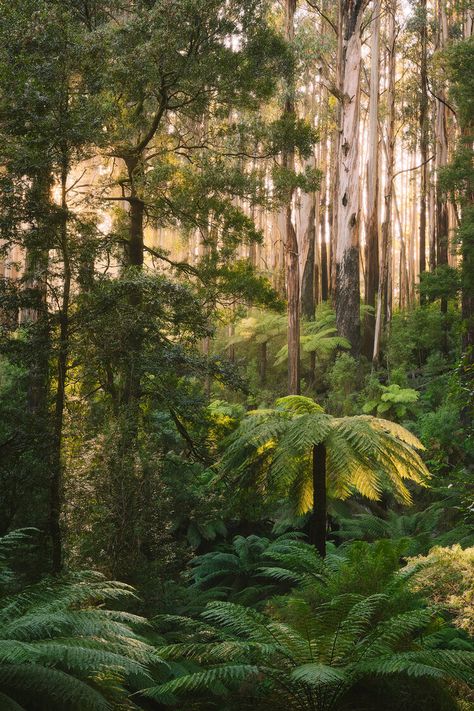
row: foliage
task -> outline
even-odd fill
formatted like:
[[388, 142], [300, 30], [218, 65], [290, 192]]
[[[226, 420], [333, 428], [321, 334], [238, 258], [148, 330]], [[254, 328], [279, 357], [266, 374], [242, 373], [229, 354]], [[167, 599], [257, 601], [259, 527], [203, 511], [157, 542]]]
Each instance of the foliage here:
[[430, 635], [434, 618], [433, 612], [422, 609], [387, 615], [384, 608], [389, 598], [382, 594], [365, 596], [351, 594], [338, 596], [314, 609], [300, 597], [290, 597], [276, 614], [262, 614], [232, 603], [217, 602], [209, 604], [202, 617], [212, 631], [213, 642], [203, 640], [166, 646], [160, 650], [164, 658], [197, 665], [194, 670], [183, 673], [160, 686], [147, 689], [145, 693], [152, 698], [173, 705], [180, 698], [211, 695], [224, 696], [231, 690], [242, 697], [244, 703], [254, 702], [254, 708], [264, 708], [268, 705], [278, 708], [298, 706], [303, 698], [307, 709], [343, 709], [356, 700], [360, 688], [366, 683], [377, 682], [383, 686], [385, 677], [395, 675], [400, 690], [411, 679], [429, 685], [434, 680], [457, 679], [466, 683], [472, 678], [473, 652], [432, 648]]
[[8, 592], [5, 582], [4, 554], [14, 547], [19, 552], [18, 544], [23, 542], [24, 532], [17, 532], [0, 539], [2, 574], [0, 600], [0, 701], [3, 709], [21, 710], [63, 709], [65, 705], [70, 709], [91, 710], [118, 708], [137, 708], [128, 694], [148, 683], [151, 678], [147, 668], [163, 664], [156, 652], [139, 634], [146, 621], [138, 616], [114, 609], [117, 603], [126, 604], [134, 595], [133, 590], [123, 583], [107, 581], [102, 575], [94, 573], [79, 573], [55, 580], [47, 579], [14, 592]]
[[[323, 304], [316, 309], [315, 319], [308, 321], [304, 320], [302, 324], [300, 340], [302, 354], [314, 354], [318, 357], [327, 356], [333, 353], [338, 349], [346, 349], [350, 347], [347, 339], [340, 337], [337, 333], [335, 314], [327, 305]], [[284, 345], [277, 353], [275, 362], [278, 364], [285, 362], [288, 356], [288, 346]]]
[[406, 503], [412, 500], [405, 482], [410, 480], [426, 486], [428, 471], [416, 451], [423, 448], [418, 439], [400, 426], [388, 421], [368, 416], [333, 418], [311, 399], [299, 396], [289, 396], [278, 400], [273, 410], [254, 410], [245, 418], [231, 440], [222, 462], [223, 469], [242, 486], [252, 483], [267, 497], [288, 496], [296, 512], [303, 513], [311, 509], [313, 502], [313, 485], [310, 459], [314, 445], [323, 442], [327, 451], [327, 477], [329, 496], [345, 500], [356, 491], [370, 499], [378, 500], [384, 488], [392, 491], [397, 498]]
[[419, 568], [412, 579], [413, 588], [423, 592], [433, 603], [441, 605], [449, 611], [453, 618], [453, 623], [458, 627], [466, 631], [472, 636], [474, 632], [474, 591], [473, 587], [474, 571], [474, 547], [464, 549], [457, 544], [449, 547], [434, 546], [426, 556], [418, 556], [409, 560], [409, 565], [414, 565]]
[[419, 397], [419, 393], [411, 388], [401, 388], [396, 382], [388, 386], [380, 385], [379, 388], [378, 398], [365, 403], [362, 409], [364, 413], [370, 413], [376, 411], [377, 415], [394, 416], [401, 419], [405, 417]]

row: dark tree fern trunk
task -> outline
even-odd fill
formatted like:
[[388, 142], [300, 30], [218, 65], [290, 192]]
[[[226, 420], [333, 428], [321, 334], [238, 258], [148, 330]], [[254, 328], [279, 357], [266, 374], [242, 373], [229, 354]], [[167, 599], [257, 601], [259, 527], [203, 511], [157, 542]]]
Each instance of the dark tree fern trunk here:
[[325, 558], [326, 552], [327, 505], [326, 480], [326, 446], [322, 443], [313, 446], [312, 468], [313, 490], [313, 508], [310, 521], [309, 538], [310, 543], [314, 545], [320, 555]]

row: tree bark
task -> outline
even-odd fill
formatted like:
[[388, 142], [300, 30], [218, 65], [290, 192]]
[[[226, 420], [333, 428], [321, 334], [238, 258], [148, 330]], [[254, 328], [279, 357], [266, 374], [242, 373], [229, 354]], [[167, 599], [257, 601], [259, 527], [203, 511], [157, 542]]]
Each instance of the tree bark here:
[[313, 508], [310, 521], [309, 536], [309, 542], [314, 545], [320, 555], [324, 558], [326, 554], [327, 505], [326, 476], [326, 448], [323, 442], [313, 446], [312, 463], [313, 499]]
[[[379, 133], [378, 128], [379, 96], [380, 54], [380, 24], [381, 4], [380, 0], [374, 0], [373, 11], [371, 53], [370, 88], [369, 103], [369, 152], [367, 164], [367, 210], [366, 233], [366, 275], [365, 304], [375, 308], [379, 276], [379, 229], [378, 212], [379, 190]], [[364, 325], [363, 353], [370, 359], [372, 357], [375, 328], [375, 314], [367, 314]]]
[[[292, 203], [293, 191], [291, 189], [285, 211], [285, 236], [286, 280], [288, 311], [288, 394], [300, 394], [300, 289], [298, 244], [296, 232], [292, 218]], [[285, 9], [285, 37], [288, 42], [292, 42], [294, 38], [294, 16], [296, 8], [296, 0], [286, 0]], [[293, 77], [289, 77], [286, 89], [287, 94], [283, 113], [290, 119], [295, 116], [294, 81]], [[294, 149], [286, 149], [283, 154], [282, 159], [283, 167], [288, 171], [294, 171], [295, 165]]]
[[[341, 145], [342, 102], [338, 101], [336, 112], [336, 126], [331, 138], [331, 156], [330, 189], [329, 221], [330, 227], [329, 260], [329, 291], [332, 298], [336, 298], [336, 277], [337, 269], [336, 260], [338, 233], [339, 180], [339, 172]], [[340, 0], [337, 4], [338, 9], [337, 22], [337, 40], [335, 84], [340, 96], [342, 96], [343, 88], [344, 44], [344, 1]]]
[[[126, 244], [126, 266], [141, 271], [144, 261], [144, 225], [145, 205], [138, 193], [135, 186], [136, 178], [141, 165], [140, 158], [136, 157], [127, 161], [127, 167], [131, 189], [131, 194], [129, 200], [129, 238]], [[125, 379], [125, 384], [123, 398], [123, 404], [130, 417], [130, 422], [137, 420], [138, 416], [139, 399], [141, 394], [141, 356], [143, 336], [141, 329], [137, 328], [132, 330], [129, 337], [129, 362]], [[141, 295], [139, 287], [133, 287], [130, 292], [129, 299], [130, 305], [136, 309], [140, 308], [141, 300]], [[127, 434], [134, 439], [138, 426], [138, 421]]]
[[421, 87], [419, 111], [420, 143], [421, 174], [420, 197], [419, 240], [419, 273], [422, 274], [426, 269], [426, 224], [428, 180], [428, 90], [427, 51], [427, 0], [420, 0], [421, 21], [420, 32], [420, 81]]
[[359, 162], [359, 118], [360, 96], [361, 34], [362, 15], [366, 4], [365, 0], [341, 0], [343, 21], [342, 114], [338, 172], [337, 238], [336, 255], [336, 320], [339, 333], [350, 341], [353, 353], [357, 355], [360, 349], [360, 287], [359, 264], [360, 181]]
[[386, 146], [387, 180], [384, 201], [385, 206], [384, 221], [382, 225], [382, 250], [381, 271], [378, 292], [373, 357], [374, 366], [378, 364], [380, 357], [380, 348], [383, 325], [391, 320], [391, 297], [392, 229], [393, 182], [394, 170], [395, 138], [395, 82], [396, 60], [396, 25], [395, 21], [397, 8], [397, 0], [392, 0], [388, 14], [388, 59], [388, 121]]
[[326, 174], [327, 168], [327, 143], [324, 138], [321, 150], [321, 169], [323, 173], [320, 190], [319, 228], [320, 265], [321, 301], [327, 301], [329, 297], [328, 266], [328, 256], [326, 238], [327, 195], [327, 178]]
[[52, 572], [56, 574], [60, 573], [63, 565], [63, 559], [61, 521], [63, 472], [62, 448], [67, 371], [69, 352], [69, 311], [72, 275], [68, 239], [67, 189], [68, 163], [66, 155], [63, 160], [61, 174], [61, 218], [60, 233], [61, 255], [63, 266], [63, 272], [62, 299], [59, 311], [59, 336], [57, 366], [57, 383], [55, 397], [53, 446], [52, 453], [52, 470], [50, 488], [50, 532], [52, 547]]
[[306, 197], [309, 204], [309, 208], [305, 233], [303, 239], [304, 256], [303, 261], [303, 269], [301, 281], [301, 309], [302, 313], [306, 318], [310, 319], [314, 318], [315, 306], [316, 302], [315, 297], [315, 251], [316, 229], [315, 225], [316, 205], [315, 195], [312, 193]]

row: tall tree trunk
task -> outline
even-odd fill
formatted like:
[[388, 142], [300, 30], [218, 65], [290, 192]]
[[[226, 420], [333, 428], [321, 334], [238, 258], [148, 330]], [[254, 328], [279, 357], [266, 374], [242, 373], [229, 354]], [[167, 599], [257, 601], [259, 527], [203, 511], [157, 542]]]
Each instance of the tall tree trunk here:
[[420, 83], [421, 87], [419, 111], [420, 143], [421, 173], [420, 196], [419, 241], [419, 273], [422, 274], [426, 269], [426, 226], [427, 204], [428, 180], [428, 111], [428, 83], [427, 60], [427, 0], [420, 0], [420, 75]]
[[66, 395], [66, 385], [69, 350], [69, 311], [72, 275], [68, 239], [68, 217], [67, 194], [68, 161], [66, 151], [64, 151], [63, 163], [61, 171], [61, 217], [60, 234], [61, 256], [63, 264], [63, 274], [62, 299], [59, 311], [59, 336], [57, 366], [57, 380], [54, 411], [54, 431], [52, 455], [52, 469], [50, 489], [50, 532], [52, 547], [52, 570], [56, 575], [62, 570], [63, 559], [61, 523], [63, 469], [62, 446], [64, 422], [64, 411]]
[[51, 192], [52, 178], [50, 173], [46, 171], [32, 179], [31, 192], [31, 202], [40, 206], [37, 218], [37, 228], [41, 237], [41, 241], [45, 246], [41, 248], [35, 247], [27, 249], [25, 260], [25, 269], [23, 278], [25, 290], [34, 294], [35, 306], [21, 309], [19, 314], [12, 314], [12, 320], [18, 318], [20, 324], [35, 324], [37, 344], [37, 351], [30, 368], [28, 379], [28, 386], [27, 403], [29, 411], [36, 416], [46, 418], [48, 406], [50, 339], [47, 298], [47, 277], [49, 262], [48, 246], [51, 228], [49, 214], [51, 203]]
[[321, 556], [325, 558], [326, 552], [327, 507], [326, 456], [326, 448], [323, 442], [313, 446], [312, 461], [313, 504], [309, 532], [309, 542], [314, 545]]
[[[329, 289], [332, 299], [336, 298], [337, 264], [336, 260], [338, 233], [339, 189], [339, 180], [341, 153], [341, 140], [343, 107], [341, 99], [337, 104], [336, 115], [336, 126], [331, 137], [331, 161], [330, 184], [330, 207], [329, 216], [330, 232], [329, 255]], [[337, 20], [337, 37], [336, 70], [335, 84], [340, 98], [343, 96], [344, 52], [344, 1], [340, 0], [337, 4], [338, 11]]]
[[328, 264], [328, 257], [326, 237], [327, 201], [328, 190], [327, 189], [327, 178], [326, 174], [327, 168], [327, 155], [328, 151], [326, 139], [323, 139], [321, 150], [321, 169], [323, 174], [321, 183], [320, 192], [319, 231], [320, 267], [321, 301], [327, 301], [329, 297]]
[[[291, 189], [285, 211], [285, 234], [286, 280], [288, 311], [288, 394], [299, 394], [300, 390], [300, 288], [298, 242], [296, 232], [292, 218], [292, 203], [293, 191]], [[286, 0], [285, 7], [285, 37], [288, 42], [292, 42], [294, 38], [294, 16], [296, 8], [296, 0]], [[284, 115], [290, 119], [295, 117], [294, 78], [289, 76], [286, 89], [287, 94], [284, 109]], [[289, 171], [294, 171], [295, 165], [294, 149], [289, 149], [284, 151], [282, 158], [283, 167]]]
[[396, 60], [396, 26], [395, 22], [397, 7], [397, 0], [392, 0], [388, 11], [388, 89], [387, 95], [388, 111], [388, 120], [386, 146], [387, 179], [384, 200], [385, 209], [384, 216], [384, 221], [382, 225], [382, 248], [381, 271], [378, 292], [373, 357], [373, 364], [378, 364], [380, 357], [380, 348], [383, 325], [389, 321], [391, 316], [391, 295], [392, 229], [393, 180], [394, 168], [395, 140], [395, 82]]
[[301, 307], [302, 313], [306, 318], [310, 319], [314, 318], [315, 307], [316, 303], [315, 294], [315, 253], [316, 231], [315, 219], [316, 215], [316, 198], [313, 192], [302, 197], [307, 204], [306, 210], [303, 210], [303, 216], [306, 217], [306, 228], [303, 237], [303, 267], [301, 281]]
[[[374, 0], [373, 9], [371, 52], [370, 92], [369, 99], [369, 152], [367, 164], [367, 210], [366, 233], [366, 279], [365, 304], [375, 308], [379, 276], [379, 223], [378, 219], [379, 167], [379, 134], [378, 130], [380, 55], [380, 21], [381, 5], [380, 0]], [[375, 327], [375, 314], [367, 314], [364, 325], [364, 334], [363, 351], [367, 358], [372, 358]]]
[[436, 200], [434, 176], [431, 170], [430, 172], [429, 190], [428, 213], [429, 235], [429, 265], [430, 271], [434, 271], [436, 268], [436, 222], [435, 218], [436, 212]]
[[[135, 186], [137, 179], [142, 168], [142, 163], [139, 157], [134, 157], [127, 160], [127, 167], [131, 189], [131, 194], [129, 200], [129, 236], [126, 246], [126, 266], [141, 270], [144, 262], [144, 224], [145, 206]], [[141, 328], [136, 328], [130, 333], [128, 348], [129, 362], [126, 374], [123, 401], [130, 427], [129, 435], [133, 440], [137, 432], [139, 403], [141, 392], [141, 357], [143, 334]], [[129, 299], [131, 306], [138, 310], [141, 303], [141, 295], [139, 287], [133, 287], [130, 292]]]
[[358, 354], [360, 347], [360, 287], [359, 264], [360, 179], [359, 162], [359, 119], [360, 97], [361, 33], [362, 14], [366, 4], [365, 0], [341, 0], [343, 22], [342, 113], [338, 175], [338, 188], [336, 266], [336, 320], [339, 333], [350, 341], [353, 353]]
[[[462, 287], [461, 298], [462, 333], [462, 359], [460, 373], [461, 382], [466, 396], [466, 404], [461, 411], [461, 419], [465, 426], [472, 426], [473, 417], [473, 402], [472, 395], [474, 364], [474, 240], [471, 233], [466, 230], [461, 243], [462, 264], [461, 269], [461, 283]], [[467, 146], [472, 146], [474, 134], [474, 122], [471, 118], [471, 122], [462, 127], [461, 133], [462, 139]], [[466, 219], [471, 220], [474, 212], [474, 190], [469, 185], [465, 199], [465, 210], [469, 215]]]
[[[318, 212], [320, 197], [320, 191], [311, 190], [310, 192], [302, 192], [299, 200], [298, 219], [298, 227], [300, 259], [301, 293], [301, 314], [308, 319], [313, 319], [318, 296], [319, 286], [319, 259], [317, 259], [317, 234], [319, 226], [316, 221], [316, 216]], [[311, 91], [307, 92], [304, 107], [305, 116], [313, 123], [317, 112], [314, 82], [311, 82]], [[306, 162], [305, 167], [312, 170], [316, 167], [318, 157], [314, 152]], [[306, 84], [310, 85], [309, 77]]]
[[[448, 141], [447, 110], [444, 100], [444, 89], [440, 86], [439, 93], [440, 98], [436, 100], [436, 121], [435, 125], [436, 145], [436, 166], [437, 172], [436, 195], [436, 223], [437, 265], [447, 265], [449, 248], [449, 222], [447, 197], [442, 191], [439, 178], [439, 173], [448, 163]], [[448, 40], [448, 26], [445, 3], [440, 1], [438, 7], [440, 18], [438, 46], [440, 50], [444, 49]], [[440, 306], [443, 317], [443, 334], [442, 345], [444, 353], [448, 354], [448, 327], [446, 318], [448, 305], [446, 298], [442, 296]]]

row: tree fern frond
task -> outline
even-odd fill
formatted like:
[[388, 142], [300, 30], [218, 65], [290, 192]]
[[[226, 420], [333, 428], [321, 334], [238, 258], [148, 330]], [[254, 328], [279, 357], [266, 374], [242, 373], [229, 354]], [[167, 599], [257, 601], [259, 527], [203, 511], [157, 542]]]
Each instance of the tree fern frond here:
[[22, 693], [29, 692], [44, 700], [48, 700], [59, 708], [65, 707], [82, 711], [108, 711], [111, 707], [108, 701], [101, 692], [85, 681], [58, 669], [32, 664], [0, 665], [0, 688], [5, 687], [9, 689], [9, 693], [14, 695], [14, 690]]
[[462, 681], [466, 683], [472, 683], [474, 676], [474, 652], [450, 650], [420, 650], [395, 653], [367, 661], [361, 665], [360, 669], [365, 673], [373, 673], [382, 675], [403, 673], [415, 677], [447, 678]]
[[291, 678], [296, 681], [305, 685], [317, 687], [336, 684], [339, 685], [344, 684], [350, 678], [344, 670], [326, 665], [317, 663], [309, 663], [295, 668], [291, 673]]
[[324, 412], [323, 408], [312, 399], [307, 397], [296, 395], [290, 395], [277, 399], [276, 404], [276, 410], [281, 411], [282, 410], [292, 414], [297, 414], [299, 415], [313, 413], [322, 413]]
[[13, 699], [0, 691], [0, 708], [4, 711], [28, 711]]
[[224, 665], [221, 667], [216, 667], [203, 671], [186, 674], [161, 685], [143, 690], [142, 694], [157, 701], [169, 699], [179, 693], [204, 692], [220, 696], [228, 692], [229, 687], [250, 677], [258, 675], [259, 671], [258, 667], [248, 664], [242, 664], [240, 665]]

